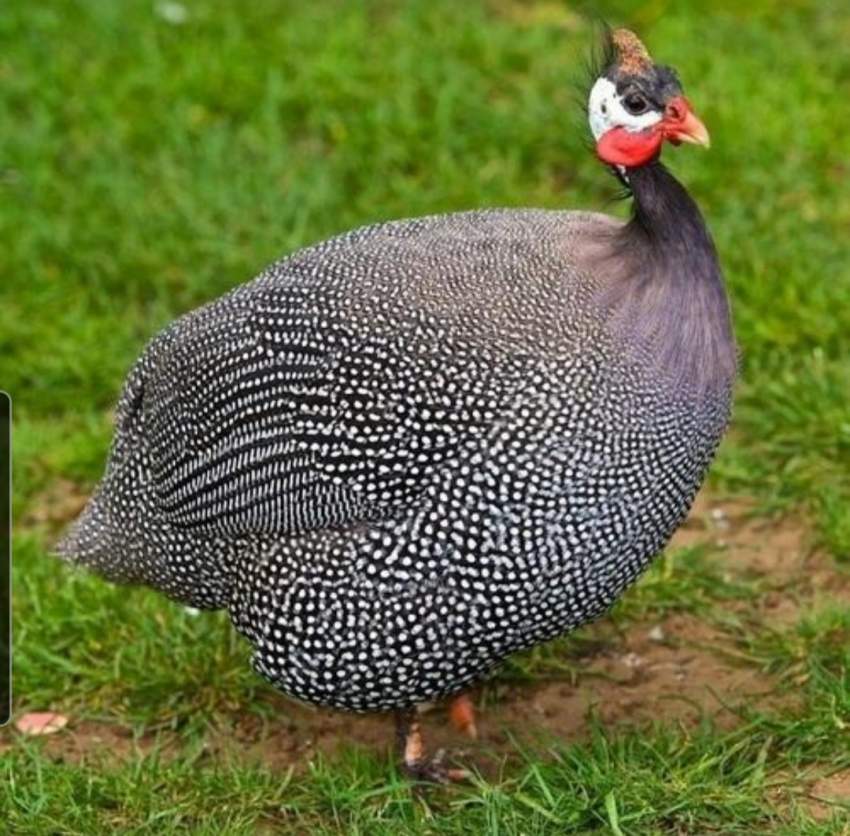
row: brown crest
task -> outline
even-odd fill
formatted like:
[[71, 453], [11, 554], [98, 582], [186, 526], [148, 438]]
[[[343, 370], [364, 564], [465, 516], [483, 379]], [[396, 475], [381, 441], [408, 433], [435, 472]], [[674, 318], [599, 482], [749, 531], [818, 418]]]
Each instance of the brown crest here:
[[652, 67], [652, 60], [648, 52], [642, 43], [634, 33], [626, 29], [616, 29], [611, 34], [611, 42], [617, 56], [617, 65], [622, 72], [629, 74], [643, 74]]

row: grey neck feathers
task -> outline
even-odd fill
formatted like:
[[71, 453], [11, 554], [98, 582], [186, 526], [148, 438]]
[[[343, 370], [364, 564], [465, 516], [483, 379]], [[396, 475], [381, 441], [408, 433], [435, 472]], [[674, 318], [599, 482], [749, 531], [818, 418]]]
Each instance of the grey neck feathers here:
[[715, 248], [698, 207], [685, 189], [659, 161], [628, 171], [628, 183], [634, 198], [633, 218], [617, 229], [604, 247], [597, 248], [595, 275], [600, 279], [599, 300], [614, 335], [626, 350], [647, 357], [677, 389], [703, 395], [708, 390], [728, 390], [734, 378], [737, 360], [728, 303]]

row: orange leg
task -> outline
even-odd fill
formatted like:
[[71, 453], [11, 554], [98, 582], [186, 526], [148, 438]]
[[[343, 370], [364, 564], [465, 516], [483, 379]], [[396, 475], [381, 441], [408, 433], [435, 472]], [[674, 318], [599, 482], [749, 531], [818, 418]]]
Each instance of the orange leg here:
[[478, 739], [478, 734], [475, 716], [475, 710], [472, 701], [468, 695], [462, 693], [454, 697], [449, 704], [449, 716], [452, 723], [457, 730], [473, 739]]
[[447, 768], [442, 761], [444, 752], [440, 751], [431, 759], [425, 757], [421, 730], [416, 707], [396, 712], [397, 745], [402, 758], [403, 769], [412, 779], [442, 783], [467, 780], [469, 775], [466, 770]]

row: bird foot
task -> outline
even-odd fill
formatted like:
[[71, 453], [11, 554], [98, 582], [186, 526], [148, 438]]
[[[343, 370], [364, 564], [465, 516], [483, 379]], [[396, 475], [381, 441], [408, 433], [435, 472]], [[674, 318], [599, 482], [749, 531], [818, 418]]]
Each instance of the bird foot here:
[[447, 784], [466, 781], [471, 779], [471, 772], [461, 768], [450, 768], [444, 763], [445, 751], [440, 749], [434, 756], [429, 759], [421, 758], [417, 760], [403, 762], [403, 769], [411, 780], [442, 784]]
[[471, 774], [463, 769], [447, 767], [444, 762], [445, 751], [441, 750], [430, 758], [426, 757], [420, 725], [415, 707], [397, 711], [396, 715], [398, 748], [401, 755], [402, 767], [407, 776], [415, 781], [445, 784], [471, 779]]

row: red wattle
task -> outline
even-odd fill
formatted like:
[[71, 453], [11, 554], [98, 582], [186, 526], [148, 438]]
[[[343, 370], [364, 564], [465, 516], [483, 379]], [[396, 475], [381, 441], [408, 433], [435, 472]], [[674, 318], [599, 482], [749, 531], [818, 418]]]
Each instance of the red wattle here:
[[598, 157], [604, 162], [613, 165], [621, 165], [627, 167], [634, 167], [642, 165], [654, 157], [658, 152], [663, 140], [663, 135], [658, 131], [651, 129], [638, 132], [630, 132], [621, 126], [610, 130], [601, 136], [597, 143], [596, 149]]

